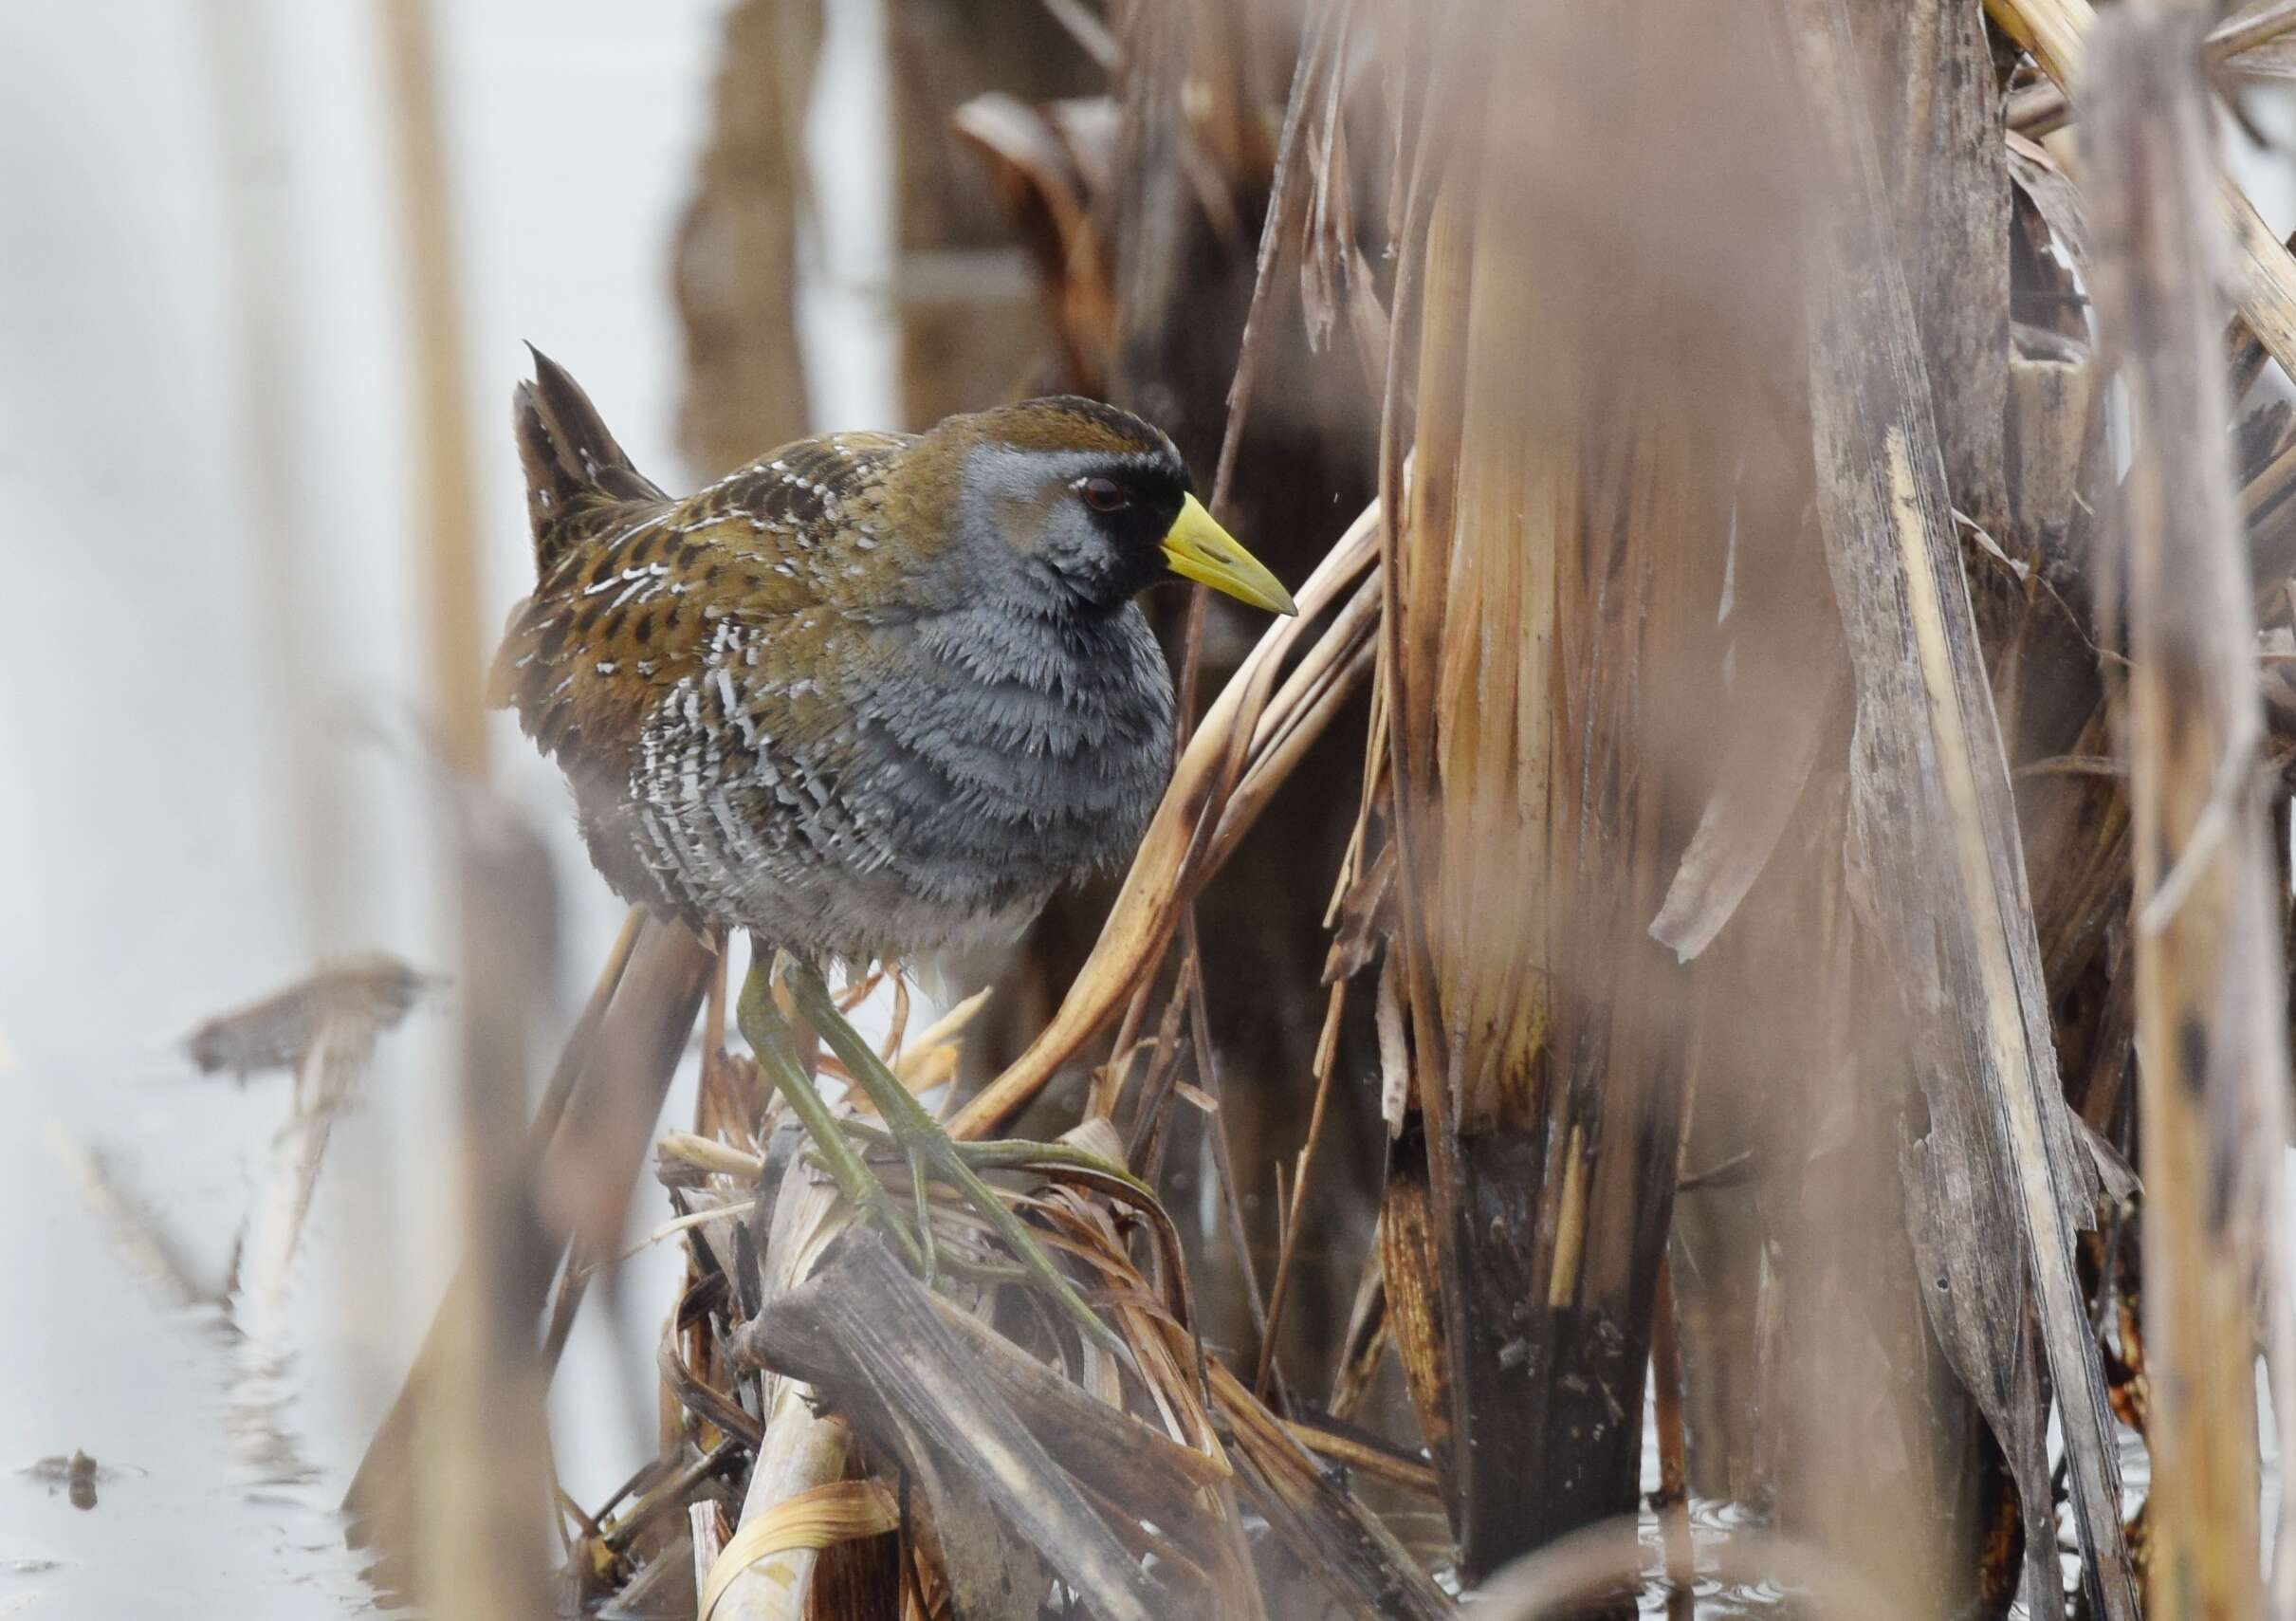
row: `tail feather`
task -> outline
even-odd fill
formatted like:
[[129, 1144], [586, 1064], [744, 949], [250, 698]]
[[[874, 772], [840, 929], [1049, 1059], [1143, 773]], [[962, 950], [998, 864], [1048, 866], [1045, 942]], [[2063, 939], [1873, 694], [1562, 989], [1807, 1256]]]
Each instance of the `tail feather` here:
[[565, 370], [530, 344], [536, 378], [517, 384], [514, 401], [515, 429], [526, 481], [538, 574], [547, 575], [567, 547], [582, 539], [600, 507], [626, 502], [667, 500], [666, 493], [634, 468], [582, 389]]

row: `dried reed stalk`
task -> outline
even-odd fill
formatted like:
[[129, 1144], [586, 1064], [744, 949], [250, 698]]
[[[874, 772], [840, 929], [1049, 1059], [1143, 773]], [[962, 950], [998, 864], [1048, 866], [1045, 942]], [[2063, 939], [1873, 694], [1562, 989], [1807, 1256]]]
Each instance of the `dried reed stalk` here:
[[[741, 1510], [740, 1524], [747, 1527], [767, 1519], [802, 1494], [828, 1485], [843, 1477], [850, 1450], [849, 1428], [841, 1418], [821, 1410], [811, 1389], [795, 1379], [775, 1379], [761, 1405], [764, 1440], [753, 1462]], [[808, 1176], [785, 1176], [774, 1211], [766, 1255], [766, 1288], [775, 1294], [798, 1285], [818, 1263], [827, 1245], [844, 1225], [832, 1219], [835, 1189]], [[705, 1621], [803, 1621], [820, 1550], [793, 1546], [776, 1555], [769, 1565], [745, 1561], [723, 1578], [713, 1610]]]
[[[2263, 222], [2251, 202], [2229, 176], [2218, 176], [2219, 205], [2232, 225], [2234, 246], [2229, 267], [2239, 312], [2264, 348], [2287, 374], [2296, 378], [2296, 259]], [[2081, 81], [2085, 40], [2096, 18], [2088, 0], [1986, 0], [1987, 10], [1998, 26], [2028, 48], [2046, 73], [2062, 88], [2070, 90]]]
[[[2203, 47], [2210, 63], [2237, 65], [2237, 58], [2276, 42], [2296, 28], [2296, 0], [2275, 0], [2223, 21], [2209, 32]], [[2007, 112], [2008, 127], [2035, 139], [2057, 129], [2072, 117], [2071, 102], [2060, 85], [2045, 83], [2025, 87], [2010, 98]]]
[[303, 919], [319, 946], [333, 949], [350, 936], [354, 869], [343, 849], [349, 804], [344, 766], [328, 715], [333, 679], [312, 586], [326, 560], [307, 540], [313, 510], [304, 480], [317, 430], [298, 365], [306, 326], [305, 277], [297, 220], [269, 166], [293, 138], [267, 12], [253, 5], [217, 3], [201, 7], [228, 188], [230, 319], [236, 361], [232, 388], [255, 565], [249, 572], [253, 625], [267, 698], [284, 712], [285, 748], [270, 788], [275, 801], [287, 806], [289, 851]]
[[[494, 1173], [531, 1202], [546, 1180], [575, 1193], [588, 1187], [615, 1209], [625, 1200], [693, 1023], [715, 956], [685, 928], [648, 917], [625, 934], [605, 974], [565, 1044], [538, 1116], [506, 1150]], [[472, 1258], [465, 1259], [395, 1403], [371, 1442], [343, 1499], [353, 1543], [394, 1538], [393, 1527], [405, 1525], [422, 1485], [415, 1465], [424, 1389], [444, 1359], [448, 1324], [470, 1312], [486, 1291]], [[520, 1295], [496, 1303], [509, 1317], [532, 1326], [542, 1311], [550, 1281], [548, 1262], [511, 1280]], [[554, 1362], [590, 1273], [584, 1267], [564, 1274], [559, 1318], [552, 1323], [544, 1360]], [[601, 1229], [619, 1235], [618, 1215], [609, 1224], [600, 1216]], [[550, 1240], [561, 1255], [568, 1236], [560, 1231]]]
[[[1049, 201], [1059, 193], [1065, 162], [1056, 136], [1030, 109], [1082, 96], [1103, 83], [1102, 69], [1049, 19], [1040, 0], [887, 0], [892, 192], [892, 308], [898, 355], [898, 426], [921, 429], [953, 412], [973, 410], [1013, 395], [1075, 388], [1105, 395], [1105, 349], [1089, 343], [1066, 349], [1057, 379], [1046, 377], [1047, 336], [1022, 253], [1014, 242], [1026, 192]], [[1005, 149], [1028, 167], [1008, 173], [1004, 201], [973, 182], [977, 170], [964, 144], [950, 138], [953, 120], [978, 97], [993, 90], [1007, 112], [986, 129], [1019, 143]], [[1096, 255], [1082, 221], [1063, 239], [1057, 222], [1040, 215], [1026, 221], [1033, 247], [1054, 264], [1068, 248]], [[1051, 284], [1099, 284], [1089, 264]]]
[[[1747, 400], [1761, 396], [1767, 207], [1731, 178], [1756, 173], [1752, 64], [1713, 8], [1604, 13], [1463, 7], [1445, 44], [1456, 78], [1428, 93], [1394, 313], [1390, 396], [1415, 398], [1415, 415], [1387, 423], [1413, 459], [1387, 551], [1381, 672], [1398, 863], [1389, 950], [1398, 954], [1411, 1085], [1382, 1217], [1389, 1313], [1470, 1572], [1632, 1509], [1656, 1274], [1671, 1216], [1683, 1072], [1681, 971], [1646, 934], [1662, 899], [1664, 855], [1680, 849], [1713, 769], [1701, 723], [1719, 686], [1714, 636]], [[1712, 290], [1693, 296], [1655, 221], [1717, 248]], [[1700, 130], [1695, 157], [1650, 136], [1662, 124]]]
[[435, 721], [440, 750], [451, 769], [471, 780], [485, 780], [488, 752], [483, 696], [483, 649], [476, 498], [465, 394], [465, 355], [447, 165], [440, 127], [428, 0], [377, 0], [390, 81], [390, 125], [395, 144], [418, 390], [414, 405], [422, 461], [425, 507], [419, 533]]
[[2085, 82], [2100, 325], [2128, 392], [2134, 453], [2122, 486], [2119, 537], [2127, 549], [2129, 648], [2127, 748], [2134, 810], [2136, 1008], [2144, 1182], [2144, 1354], [2151, 1376], [2150, 1614], [2158, 1621], [2260, 1616], [2253, 1287], [2277, 1299], [2291, 1287], [2284, 1262], [2251, 1279], [2255, 1222], [2280, 1215], [2288, 1076], [2284, 979], [2258, 770], [2263, 727], [2254, 654], [2256, 634], [2224, 429], [2230, 418], [2216, 295], [2221, 217], [2207, 89], [2198, 69], [2198, 12], [2138, 5], [2098, 23]]
[[[2007, 1443], [2024, 1421], [2009, 1412], [2023, 1387], [2018, 1335], [2031, 1299], [2059, 1399], [2091, 1598], [2106, 1621], [2132, 1621], [2137, 1604], [2122, 1537], [2114, 1434], [2073, 1256], [2074, 1225], [2091, 1200], [2092, 1176], [2067, 1125], [2003, 748], [1947, 499], [1932, 399], [1911, 301], [1885, 232], [1886, 210], [1869, 122], [1857, 89], [1847, 12], [1841, 0], [1793, 0], [1788, 8], [1814, 124], [1834, 162], [1809, 339], [1820, 520], [1857, 681], [1857, 735], [1851, 769], [1853, 853], [1869, 923], [1901, 980], [1932, 1123], [1922, 1175], [1944, 1209], [1961, 1208], [1965, 1225], [1945, 1235], [1942, 1338]], [[2027, 1451], [2018, 1483], [2029, 1502], [2045, 1501], [2048, 1483]]]
[[416, 1588], [438, 1612], [489, 1621], [540, 1614], [548, 1598], [539, 1557], [547, 1493], [543, 1380], [519, 1300], [537, 1299], [542, 1262], [523, 1186], [500, 1175], [524, 1127], [525, 1022], [546, 981], [533, 944], [545, 937], [550, 911], [546, 862], [525, 830], [485, 795], [488, 747], [482, 703], [476, 507], [464, 401], [461, 322], [429, 11], [424, 0], [381, 0], [377, 13], [383, 33], [410, 284], [427, 509], [419, 541], [425, 566], [435, 718], [453, 814], [450, 866], [460, 941], [461, 1030], [454, 1189], [468, 1245], [470, 1287], [448, 1315], [417, 1446], [422, 1489], [410, 1515], [402, 1499], [386, 1527], [400, 1554], [413, 1553]]
[[999, 1594], [1034, 1603], [1028, 1585], [995, 1565], [996, 1537], [985, 1546], [957, 1537], [960, 1524], [974, 1537], [993, 1520], [1005, 1523], [1110, 1621], [1148, 1621], [1156, 1612], [1157, 1590], [1068, 1476], [979, 1372], [977, 1360], [935, 1312], [931, 1297], [901, 1269], [881, 1239], [867, 1232], [850, 1240], [836, 1274], [771, 1300], [747, 1333], [760, 1359], [801, 1375], [862, 1413], [920, 1483], [941, 1529], [942, 1558], [962, 1610], [971, 1611]]
[[545, 966], [534, 950], [551, 914], [547, 857], [528, 829], [474, 793], [461, 818], [457, 871], [462, 906], [460, 1085], [456, 1118], [454, 1195], [461, 1210], [470, 1287], [443, 1315], [439, 1357], [424, 1386], [416, 1456], [419, 1460], [417, 1590], [434, 1612], [483, 1621], [519, 1621], [543, 1612], [550, 1599], [541, 1558], [549, 1492], [545, 1376], [535, 1341], [533, 1314], [519, 1303], [537, 1301], [551, 1262], [524, 1184], [505, 1175], [525, 1130], [527, 1019], [544, 1000]]
[[762, 450], [795, 438], [809, 426], [806, 379], [796, 334], [799, 223], [806, 196], [803, 122], [821, 30], [820, 0], [745, 0], [727, 9], [722, 28], [709, 141], [679, 229], [672, 267], [689, 378], [680, 415], [680, 444], [687, 456], [709, 477], [742, 465]]

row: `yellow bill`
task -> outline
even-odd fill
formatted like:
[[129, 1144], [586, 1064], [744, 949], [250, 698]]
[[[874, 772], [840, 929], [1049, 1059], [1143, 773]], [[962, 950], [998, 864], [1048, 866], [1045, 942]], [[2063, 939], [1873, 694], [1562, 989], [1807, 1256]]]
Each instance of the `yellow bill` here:
[[1163, 551], [1171, 571], [1254, 606], [1285, 616], [1296, 614], [1294, 599], [1272, 573], [1231, 537], [1191, 493], [1163, 542]]

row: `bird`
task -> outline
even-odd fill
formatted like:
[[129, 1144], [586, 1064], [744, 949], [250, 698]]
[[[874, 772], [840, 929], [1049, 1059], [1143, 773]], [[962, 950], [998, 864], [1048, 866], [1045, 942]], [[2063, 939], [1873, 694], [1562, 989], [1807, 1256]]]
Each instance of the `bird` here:
[[[515, 388], [514, 429], [526, 486], [537, 584], [510, 613], [488, 694], [564, 773], [592, 863], [617, 894], [716, 940], [745, 930], [753, 947], [736, 1022], [842, 1192], [929, 1277], [937, 1264], [926, 1203], [928, 1180], [949, 1182], [1085, 1332], [1112, 1338], [978, 1170], [1077, 1157], [1045, 1145], [954, 1144], [838, 1011], [824, 972], [914, 962], [1016, 939], [1057, 890], [1129, 860], [1172, 768], [1176, 701], [1169, 669], [1136, 599], [1158, 582], [1191, 580], [1277, 615], [1297, 612], [1289, 592], [1206, 510], [1170, 437], [1129, 411], [1080, 396], [1049, 396], [947, 417], [923, 433], [836, 432], [786, 444], [681, 499], [639, 473], [573, 376], [535, 349], [532, 378]], [[777, 958], [792, 1001], [876, 1107], [882, 1130], [835, 1116], [816, 1090], [771, 988]], [[865, 1161], [872, 1146], [906, 1156], [917, 1205], [912, 1226]]]

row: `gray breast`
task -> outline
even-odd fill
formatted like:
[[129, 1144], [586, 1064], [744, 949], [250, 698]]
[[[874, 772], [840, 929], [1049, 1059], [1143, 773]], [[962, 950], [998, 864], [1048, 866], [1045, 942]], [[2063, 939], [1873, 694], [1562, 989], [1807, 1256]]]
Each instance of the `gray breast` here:
[[908, 957], [1011, 938], [1032, 919], [1057, 887], [1129, 858], [1169, 773], [1174, 695], [1161, 653], [1136, 607], [1089, 618], [974, 608], [854, 629], [873, 645], [842, 661], [855, 723], [818, 759], [746, 722], [729, 678], [683, 680], [650, 720], [626, 792], [584, 817], [595, 855], [619, 891], [707, 927], [743, 928], [791, 949], [854, 962]]
[[1173, 737], [1173, 692], [1166, 664], [1143, 616], [1130, 604], [1106, 616], [1042, 615], [1007, 603], [976, 606], [877, 630], [905, 644], [873, 667], [861, 762], [841, 792], [849, 803], [868, 805], [883, 830], [899, 880], [921, 901], [986, 914], [1038, 907], [1056, 887], [1128, 859], [1168, 775]]

